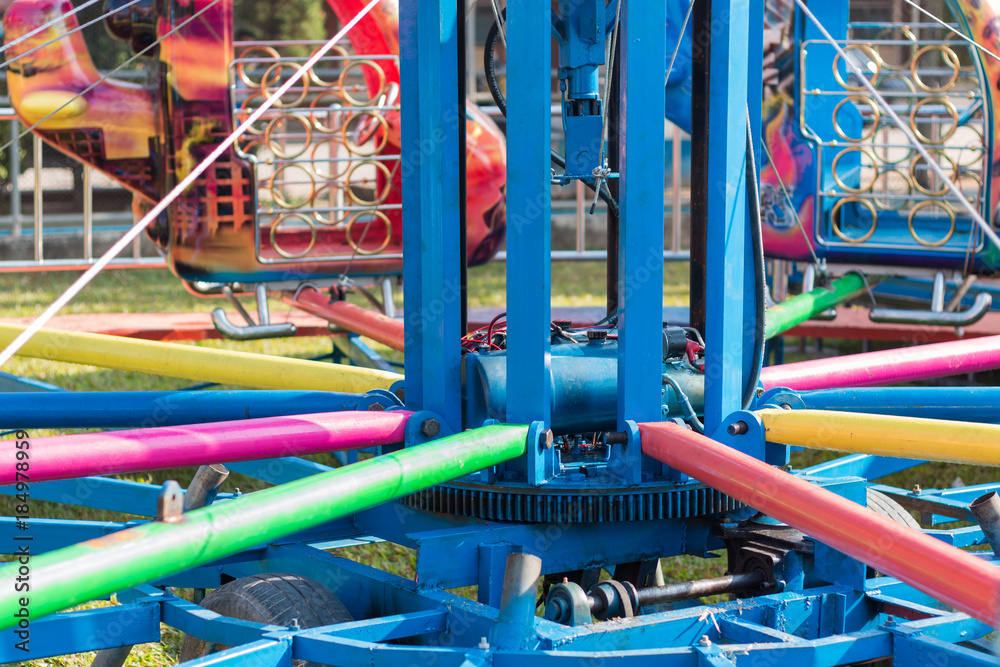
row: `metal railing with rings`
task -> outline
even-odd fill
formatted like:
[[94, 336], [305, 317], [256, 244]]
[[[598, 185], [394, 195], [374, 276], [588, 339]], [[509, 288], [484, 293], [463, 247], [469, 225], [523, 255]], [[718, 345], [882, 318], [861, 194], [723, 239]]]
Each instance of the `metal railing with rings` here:
[[[237, 154], [253, 163], [257, 198], [255, 217], [257, 260], [263, 263], [348, 261], [360, 265], [368, 258], [395, 259], [401, 258], [398, 138], [393, 142], [393, 132], [398, 133], [398, 120], [386, 117], [399, 114], [398, 85], [387, 75], [385, 66], [397, 67], [397, 56], [352, 55], [339, 47], [332, 50], [298, 84], [290, 89], [237, 144]], [[312, 46], [308, 43], [268, 42], [237, 47], [237, 56], [231, 64], [232, 100], [237, 123], [248, 116], [306, 60], [292, 54]]]
[[[847, 39], [839, 42], [843, 52], [837, 54], [825, 40], [805, 40], [800, 51], [799, 130], [814, 143], [817, 166], [816, 211], [821, 222], [815, 231], [818, 243], [828, 246], [898, 249], [962, 256], [983, 249], [982, 237], [947, 184], [880, 109], [859, 77], [864, 76], [905, 122], [941, 170], [957, 184], [968, 201], [988, 218], [989, 148], [986, 144], [990, 92], [986, 89], [975, 50], [932, 25], [851, 24]], [[847, 66], [849, 58], [860, 70]]]

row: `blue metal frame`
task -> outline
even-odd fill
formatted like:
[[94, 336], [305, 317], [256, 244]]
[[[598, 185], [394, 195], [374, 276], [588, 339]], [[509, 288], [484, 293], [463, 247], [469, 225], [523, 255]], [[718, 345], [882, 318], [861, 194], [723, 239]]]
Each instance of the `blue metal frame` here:
[[551, 133], [550, 50], [551, 20], [548, 4], [525, 0], [507, 5], [507, 49], [514, 57], [509, 60], [507, 70], [508, 109], [507, 120], [508, 154], [518, 157], [507, 162], [507, 351], [517, 362], [508, 369], [508, 384], [519, 389], [507, 395], [507, 420], [512, 423], [550, 422], [551, 405], [550, 333], [551, 287]]
[[[499, 619], [530, 603], [534, 589], [504, 595], [509, 555], [539, 555], [543, 575], [654, 562], [661, 556], [688, 554], [710, 557], [725, 545], [706, 517], [688, 514], [676, 519], [563, 523], [502, 522], [415, 510], [403, 503], [389, 503], [118, 594], [120, 605], [33, 619], [33, 657], [157, 640], [161, 622], [205, 639], [237, 647], [190, 664], [287, 665], [292, 658], [346, 666], [420, 664], [530, 667], [596, 659], [624, 667], [722, 665], [761, 660], [776, 664], [827, 665], [894, 657], [901, 664], [919, 664], [927, 650], [946, 657], [952, 665], [994, 664], [995, 659], [967, 645], [991, 632], [984, 624], [943, 609], [926, 595], [891, 578], [867, 579], [864, 565], [818, 542], [787, 556], [781, 592], [704, 607], [688, 602], [612, 623], [568, 627], [529, 615], [520, 638]], [[405, 443], [411, 447], [463, 428], [461, 361], [457, 345], [459, 285], [458, 123], [465, 122], [457, 95], [455, 4], [441, 0], [405, 0], [400, 4], [406, 300], [406, 407], [420, 411], [410, 422]], [[663, 123], [657, 111], [664, 78], [666, 9], [660, 0], [622, 0], [620, 99], [621, 167], [617, 371], [617, 436], [607, 467], [611, 481], [585, 482], [578, 490], [615, 494], [619, 504], [649, 480], [671, 474], [642, 454], [637, 423], [664, 419], [662, 304]], [[563, 482], [554, 478], [556, 455], [546, 445], [554, 404], [550, 328], [550, 5], [533, 0], [509, 0], [507, 14], [509, 135], [507, 270], [508, 322], [506, 420], [530, 424], [528, 453], [523, 459], [474, 476], [495, 487], [510, 472], [524, 489], [553, 496]], [[747, 103], [759, 88], [761, 6], [744, 0], [713, 0], [709, 176], [719, 189], [709, 193], [705, 399], [705, 432], [771, 463], [786, 464], [788, 449], [766, 444], [759, 419], [739, 404], [751, 359], [743, 335], [754, 316], [744, 297], [750, 262], [745, 185]], [[263, 572], [289, 572], [313, 578], [337, 595], [358, 621], [320, 628], [277, 627], [224, 618], [172, 595], [168, 587], [214, 588], [228, 580]], [[159, 487], [103, 477], [32, 485], [32, 497], [154, 517]], [[797, 473], [855, 502], [865, 503], [866, 480], [906, 469], [914, 462], [850, 455]], [[326, 552], [385, 539], [417, 550], [416, 581], [410, 581]], [[32, 520], [34, 554], [126, 528], [135, 523]], [[925, 508], [933, 525], [968, 518], [968, 502], [988, 487], [914, 493], [886, 486], [875, 487]], [[229, 465], [234, 470], [275, 484], [293, 481], [329, 468], [311, 461], [290, 457]], [[777, 390], [760, 398], [759, 404], [844, 406], [861, 395], [844, 391], [806, 394]], [[400, 408], [393, 393], [375, 392], [365, 396], [289, 395], [300, 409], [308, 400], [335, 401], [345, 409]], [[934, 410], [988, 409], [990, 392], [942, 393]], [[564, 39], [582, 38], [585, 18], [601, 16], [602, 2], [560, 4], [580, 29], [562, 30]], [[983, 531], [975, 526], [929, 531], [939, 539], [961, 547], [983, 543]], [[591, 88], [600, 50], [591, 42], [574, 73]], [[880, 389], [863, 398], [874, 412], [913, 397]], [[732, 526], [756, 511], [740, 507], [711, 517], [718, 526]], [[0, 659], [24, 659], [9, 631], [0, 635]], [[0, 518], [0, 545], [11, 545], [18, 529], [13, 518]], [[478, 585], [478, 603], [444, 589]], [[759, 144], [760, 109], [751, 104], [750, 130]], [[125, 405], [121, 413], [103, 418], [135, 423]], [[740, 438], [726, 434], [726, 425], [746, 424]], [[676, 487], [704, 491], [695, 481], [676, 479]], [[148, 411], [152, 394], [128, 399]], [[440, 433], [424, 433], [421, 424], [437, 419]], [[222, 415], [225, 399], [219, 392], [211, 411]], [[26, 407], [37, 399], [17, 397]]]

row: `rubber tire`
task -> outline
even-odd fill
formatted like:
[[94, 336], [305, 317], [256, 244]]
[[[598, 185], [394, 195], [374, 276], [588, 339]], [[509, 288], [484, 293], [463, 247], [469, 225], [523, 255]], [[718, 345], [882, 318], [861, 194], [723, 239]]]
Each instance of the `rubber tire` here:
[[[227, 617], [267, 624], [290, 626], [295, 618], [300, 628], [311, 628], [355, 620], [335, 595], [315, 580], [288, 573], [268, 573], [242, 578], [228, 583], [214, 590], [201, 601], [201, 606]], [[179, 661], [184, 662], [229, 648], [186, 635], [181, 648]], [[318, 663], [296, 660], [292, 663], [297, 667], [320, 667]]]
[[907, 510], [901, 505], [890, 497], [882, 493], [871, 488], [867, 488], [867, 502], [868, 508], [877, 513], [896, 522], [918, 530], [922, 527]]
[[[867, 500], [868, 508], [878, 514], [901, 524], [921, 531], [921, 526], [905, 508], [890, 497], [873, 489], [867, 488]], [[880, 572], [869, 566], [866, 576], [870, 578], [885, 576]]]

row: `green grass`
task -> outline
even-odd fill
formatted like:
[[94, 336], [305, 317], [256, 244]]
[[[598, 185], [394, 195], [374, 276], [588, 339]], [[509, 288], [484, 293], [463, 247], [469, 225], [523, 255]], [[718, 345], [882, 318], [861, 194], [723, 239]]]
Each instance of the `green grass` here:
[[[218, 299], [200, 299], [187, 293], [176, 278], [161, 270], [107, 271], [100, 274], [82, 295], [64, 309], [64, 313], [207, 312], [221, 303]], [[1, 370], [42, 380], [73, 390], [84, 391], [179, 389], [193, 383], [186, 380], [18, 357]], [[30, 317], [38, 314], [74, 280], [77, 273], [58, 272], [0, 276], [0, 317]], [[552, 265], [553, 306], [603, 306], [606, 281], [603, 263], [587, 262], [573, 263], [565, 262]], [[950, 487], [958, 477], [967, 485], [991, 481], [990, 468], [929, 464], [888, 477], [885, 482], [908, 489], [918, 483], [923, 487]], [[194, 345], [292, 357], [306, 358], [330, 352], [330, 342], [323, 338], [295, 338], [247, 342], [225, 341], [198, 341]], [[338, 554], [412, 579], [415, 575], [416, 552], [386, 542], [340, 550]], [[504, 306], [506, 265], [495, 262], [469, 271], [469, 306]], [[678, 557], [662, 561], [667, 582], [721, 575], [725, 568], [725, 558]], [[168, 665], [176, 663], [182, 635], [163, 625], [162, 642], [134, 648], [128, 665]], [[52, 518], [123, 521], [131, 516], [36, 500], [32, 507], [33, 515]], [[688, 264], [666, 264], [664, 274], [664, 304], [685, 305], [688, 299]], [[172, 469], [122, 477], [156, 485], [173, 478], [186, 486], [194, 469]], [[23, 663], [36, 667], [54, 665], [73, 667], [91, 664], [92, 653]], [[246, 493], [266, 487], [263, 482], [232, 473], [223, 490], [239, 489]], [[838, 455], [830, 452], [801, 452], [793, 455], [794, 466], [803, 467]], [[0, 514], [12, 514], [11, 499], [0, 497]], [[859, 343], [841, 342], [841, 353], [859, 352]], [[287, 308], [274, 303], [272, 318], [279, 322]], [[42, 437], [64, 431], [34, 431], [31, 437]], [[454, 592], [474, 598], [474, 586]], [[374, 345], [383, 354], [398, 357], [385, 347]], [[335, 464], [332, 456], [319, 457], [324, 463]], [[794, 359], [794, 341], [788, 345]], [[101, 601], [87, 606], [111, 604]]]

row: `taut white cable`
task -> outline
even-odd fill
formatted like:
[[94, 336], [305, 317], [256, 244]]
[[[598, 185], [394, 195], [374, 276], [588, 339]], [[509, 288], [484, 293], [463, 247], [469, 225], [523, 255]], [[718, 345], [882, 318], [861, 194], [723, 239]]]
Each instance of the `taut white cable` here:
[[[82, 30], [96, 23], [117, 12], [141, 1], [142, 0], [131, 0], [127, 4], [111, 12], [108, 12], [90, 21], [37, 46], [1, 64], [0, 69], [5, 68], [23, 58], [41, 49]], [[3, 51], [14, 45], [23, 39], [40, 30], [38, 29], [19, 38], [4, 47]], [[57, 20], [61, 20], [72, 14], [61, 15]]]
[[382, 0], [372, 0], [367, 5], [305, 63], [255, 111], [200, 163], [96, 262], [0, 353], [0, 368], [11, 359], [56, 313], [79, 293], [108, 263], [122, 251], [154, 220], [228, 149], [278, 100], [313, 67], [363, 18]]
[[4, 52], [8, 49], [42, 31], [77, 13], [86, 8], [101, 1], [102, 0], [88, 0], [85, 3], [65, 14], [60, 15], [50, 20], [42, 25], [15, 39], [9, 43], [0, 47], [0, 53]]
[[984, 53], [990, 56], [995, 60], [1000, 61], [1000, 56], [989, 50], [942, 20], [914, 3], [910, 0], [903, 0], [907, 3], [939, 24]]

